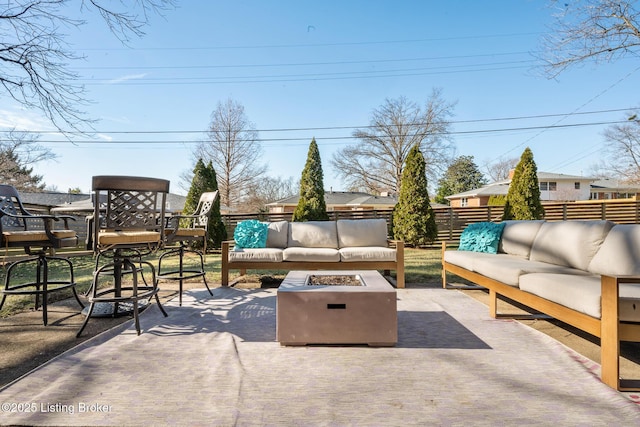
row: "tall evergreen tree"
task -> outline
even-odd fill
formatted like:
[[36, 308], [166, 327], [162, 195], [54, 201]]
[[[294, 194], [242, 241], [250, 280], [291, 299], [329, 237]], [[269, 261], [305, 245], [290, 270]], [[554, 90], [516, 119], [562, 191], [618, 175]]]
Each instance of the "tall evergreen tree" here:
[[314, 137], [310, 144], [306, 163], [302, 173], [300, 184], [300, 197], [292, 218], [293, 221], [329, 220], [324, 195], [323, 174], [319, 150]]
[[[211, 162], [205, 166], [203, 160], [199, 159], [194, 168], [192, 183], [186, 198], [184, 209], [184, 214], [193, 214], [197, 207], [201, 195], [205, 192], [210, 192], [218, 190], [216, 174]], [[222, 220], [220, 212], [220, 197], [218, 197], [214, 204], [210, 215], [208, 227], [208, 238], [207, 247], [212, 248], [219, 248], [222, 241], [226, 239], [226, 229]]]
[[544, 209], [541, 203], [539, 183], [537, 173], [537, 167], [534, 161], [533, 154], [528, 146], [522, 154], [519, 162], [516, 167], [511, 181], [506, 199], [503, 216], [503, 220], [531, 220], [542, 219], [544, 216]]
[[437, 194], [435, 198], [435, 202], [444, 204], [448, 204], [448, 200], [445, 197], [455, 194], [479, 188], [487, 184], [486, 180], [475, 163], [473, 156], [460, 156], [453, 161], [447, 169], [444, 176], [440, 179]]
[[437, 237], [437, 226], [435, 220], [435, 215], [429, 200], [425, 160], [418, 146], [414, 145], [408, 154], [405, 168], [403, 172], [398, 202], [394, 209], [392, 218], [394, 238], [402, 240], [407, 244], [417, 246], [432, 243]]

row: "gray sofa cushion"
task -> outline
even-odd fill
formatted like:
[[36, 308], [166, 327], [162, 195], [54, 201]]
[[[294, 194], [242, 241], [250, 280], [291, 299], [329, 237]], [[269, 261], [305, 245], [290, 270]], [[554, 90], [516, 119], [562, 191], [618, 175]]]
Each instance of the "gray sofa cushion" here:
[[382, 247], [387, 247], [387, 223], [385, 219], [364, 219], [360, 220], [338, 220], [336, 224], [337, 228], [339, 248], [364, 247], [371, 247], [375, 246]]
[[640, 225], [634, 224], [617, 224], [611, 229], [589, 265], [588, 271], [596, 274], [615, 275], [640, 275]]
[[520, 277], [525, 274], [537, 272], [573, 274], [580, 275], [588, 275], [589, 273], [563, 266], [535, 261], [528, 260], [524, 257], [520, 256], [505, 254], [493, 254], [464, 251], [446, 251], [444, 257], [445, 261], [511, 286], [518, 287]]
[[268, 234], [267, 238], [266, 247], [271, 248], [286, 248], [288, 239], [288, 221], [277, 221], [268, 223]]
[[572, 220], [569, 221], [546, 222], [542, 224], [534, 241], [530, 255], [531, 260], [561, 265], [586, 271], [593, 257], [609, 231], [615, 223], [608, 221], [586, 221]]
[[288, 241], [287, 248], [301, 247], [306, 248], [329, 248], [338, 249], [338, 243], [336, 221], [309, 221], [307, 222], [290, 222], [288, 226]]
[[340, 262], [340, 254], [338, 250], [333, 248], [321, 248], [299, 247], [290, 247], [283, 250], [283, 260], [291, 262], [299, 261], [310, 262]]
[[[467, 269], [465, 270], [474, 271], [473, 266], [473, 262], [476, 255], [482, 253], [476, 253], [468, 251], [448, 250], [444, 252], [444, 260], [449, 263]], [[495, 257], [497, 255], [489, 254], [483, 254], [486, 255], [491, 255]]]
[[510, 220], [504, 221], [505, 225], [499, 245], [498, 252], [525, 257], [529, 257], [532, 245], [540, 228], [545, 221], [543, 220]]
[[357, 247], [343, 248], [339, 249], [340, 257], [341, 261], [346, 262], [369, 261], [395, 261], [396, 257], [396, 250], [391, 248], [381, 247], [376, 246], [374, 247]]
[[283, 250], [278, 248], [259, 248], [255, 249], [247, 248], [243, 248], [245, 249], [229, 251], [229, 261], [234, 262], [240, 262], [244, 261], [255, 262], [283, 262]]
[[[601, 318], [601, 283], [600, 276], [592, 275], [582, 276], [559, 274], [536, 273], [520, 276], [520, 289], [526, 291], [596, 318]], [[640, 322], [640, 284], [621, 284], [619, 290], [619, 317], [621, 321]]]

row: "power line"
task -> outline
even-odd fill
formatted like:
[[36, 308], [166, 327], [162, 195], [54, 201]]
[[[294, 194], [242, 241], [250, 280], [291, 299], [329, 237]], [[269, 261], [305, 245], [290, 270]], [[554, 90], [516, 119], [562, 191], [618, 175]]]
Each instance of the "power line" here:
[[[453, 120], [448, 122], [453, 125], [471, 123], [484, 123], [504, 121], [511, 121], [535, 119], [561, 117], [566, 117], [570, 115], [587, 115], [625, 112], [638, 109], [634, 107], [619, 108], [580, 112], [543, 114], [480, 119], [460, 120]], [[256, 132], [264, 133], [271, 132], [287, 132], [310, 131], [344, 130], [353, 129], [370, 129], [378, 127], [373, 125], [364, 125], [360, 126], [335, 126], [313, 127], [289, 128], [273, 128], [255, 129]], [[101, 130], [96, 130], [95, 134], [138, 134], [142, 135], [147, 134], [206, 134], [210, 130], [169, 130], [135, 131]], [[26, 132], [34, 134], [59, 134], [59, 131], [47, 130], [34, 130]], [[425, 125], [425, 123], [412, 123], [413, 126]], [[78, 134], [82, 134], [79, 132], [68, 132], [69, 135]]]
[[243, 64], [211, 65], [188, 65], [178, 66], [174, 65], [160, 66], [111, 66], [89, 67], [76, 67], [77, 70], [153, 70], [210, 69], [233, 68], [256, 68], [279, 67], [315, 66], [334, 65], [349, 65], [379, 63], [413, 62], [442, 60], [480, 58], [485, 57], [509, 56], [516, 55], [531, 54], [531, 52], [508, 52], [506, 53], [494, 53], [467, 55], [463, 55], [432, 57], [389, 59], [357, 60], [347, 61], [302, 62], [300, 63], [283, 63], [261, 64]]
[[[446, 132], [447, 135], [460, 135], [479, 134], [496, 133], [520, 131], [527, 131], [543, 129], [545, 130], [607, 125], [627, 123], [627, 120], [620, 120], [616, 121], [610, 121], [568, 124], [560, 125], [535, 126], [517, 127], [497, 129], [472, 130], [466, 131], [454, 131]], [[191, 144], [204, 142], [201, 140], [147, 140], [143, 141], [127, 140], [98, 141], [92, 140], [71, 140], [76, 144], [110, 144], [108, 145], [119, 144]], [[278, 142], [309, 141], [309, 136], [303, 137], [279, 138], [258, 138], [257, 141], [262, 142]], [[315, 136], [316, 141], [335, 141], [360, 139], [355, 136], [339, 136], [321, 137]], [[67, 143], [70, 141], [62, 140], [38, 140], [38, 142], [45, 143]], [[433, 135], [441, 135], [445, 133], [436, 133]]]
[[[501, 63], [470, 65], [479, 68], [460, 69], [469, 65], [392, 70], [366, 71], [342, 72], [338, 73], [290, 74], [268, 76], [232, 76], [210, 77], [187, 77], [128, 79], [85, 79], [81, 80], [85, 85], [98, 86], [116, 84], [123, 86], [185, 85], [212, 84], [283, 83], [315, 81], [349, 80], [434, 75], [445, 74], [455, 74], [471, 72], [498, 71], [513, 69], [528, 68], [528, 66], [515, 64], [529, 64], [534, 60], [517, 61]], [[500, 66], [509, 64], [514, 64], [513, 66]]]

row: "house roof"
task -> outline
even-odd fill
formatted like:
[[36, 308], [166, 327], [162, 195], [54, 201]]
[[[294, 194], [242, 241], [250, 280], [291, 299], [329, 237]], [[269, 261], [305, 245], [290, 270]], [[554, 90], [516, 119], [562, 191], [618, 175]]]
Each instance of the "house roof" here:
[[544, 172], [538, 172], [537, 175], [539, 180], [552, 180], [559, 181], [563, 180], [578, 181], [587, 181], [592, 182], [596, 180], [595, 178], [582, 176], [570, 175], [554, 173]]
[[[397, 197], [393, 196], [374, 196], [366, 193], [358, 192], [345, 192], [329, 191], [325, 193], [325, 205], [330, 206], [340, 205], [347, 206], [394, 206], [397, 202]], [[300, 196], [296, 195], [273, 202], [267, 204], [267, 206], [297, 206]]]
[[[456, 194], [444, 197], [449, 200], [452, 199], [498, 195], [506, 195], [511, 181], [510, 179], [507, 180], [495, 182], [479, 188]], [[537, 175], [539, 181], [578, 181], [595, 182], [594, 178], [587, 177], [545, 172], [538, 172]]]
[[507, 195], [510, 181], [502, 181], [504, 182], [495, 183], [487, 185], [477, 189], [473, 189], [465, 192], [459, 193], [445, 197], [446, 199], [472, 197], [479, 197], [497, 195]]
[[626, 192], [632, 193], [633, 192], [640, 192], [640, 185], [636, 184], [628, 184], [622, 183], [618, 180], [608, 179], [594, 181], [591, 186], [593, 190], [609, 191]]

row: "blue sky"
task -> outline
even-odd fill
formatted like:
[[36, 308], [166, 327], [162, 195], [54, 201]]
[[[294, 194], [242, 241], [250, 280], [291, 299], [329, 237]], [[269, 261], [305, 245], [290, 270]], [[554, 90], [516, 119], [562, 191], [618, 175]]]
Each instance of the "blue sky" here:
[[[95, 139], [80, 137], [75, 145], [48, 134], [41, 138], [60, 158], [36, 165], [35, 172], [44, 176], [45, 182], [61, 191], [76, 187], [89, 193], [92, 175], [106, 174], [139, 175], [169, 178], [172, 192], [186, 194], [180, 176], [194, 165], [192, 152], [197, 142], [202, 140], [217, 102], [230, 98], [242, 104], [249, 119], [260, 132], [270, 175], [299, 179], [312, 136], [317, 139], [323, 164], [326, 189], [344, 190], [329, 162], [333, 153], [347, 143], [354, 128], [368, 125], [371, 112], [389, 98], [404, 97], [423, 105], [434, 88], [441, 88], [443, 99], [455, 103], [452, 129], [458, 155], [472, 155], [480, 167], [503, 157], [519, 157], [526, 146], [531, 147], [539, 170], [584, 176], [601, 155], [605, 142], [601, 134], [607, 125], [548, 127], [624, 120], [626, 110], [638, 106], [637, 91], [640, 81], [637, 63], [625, 59], [612, 64], [589, 64], [569, 70], [555, 79], [545, 78], [535, 55], [553, 17], [545, 1], [513, 0], [489, 1], [242, 1], [184, 1], [161, 17], [153, 17], [144, 37], [123, 46], [95, 16], [79, 31], [68, 29], [70, 43], [87, 59], [71, 64], [86, 85], [89, 116], [98, 120]], [[0, 108], [0, 126], [42, 131], [51, 128], [36, 111], [24, 111], [5, 100]]]

